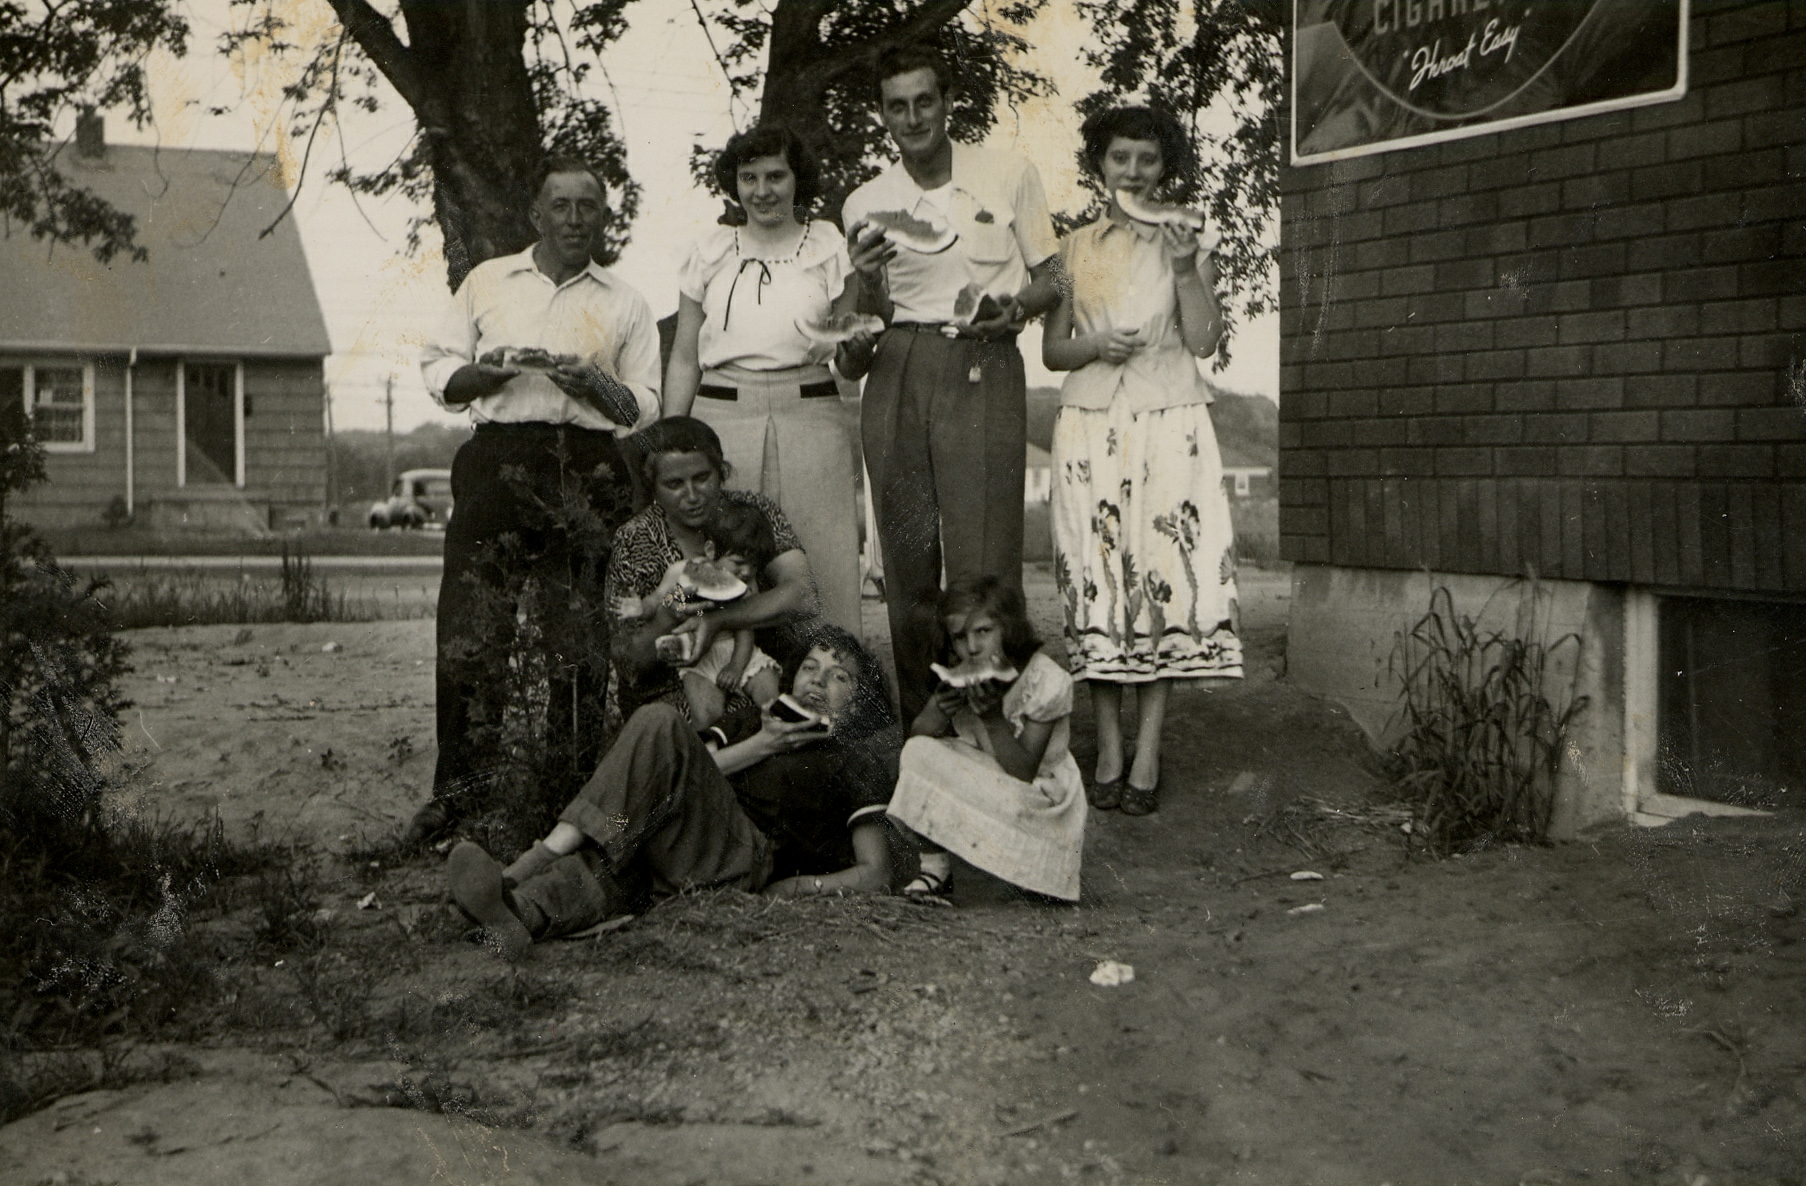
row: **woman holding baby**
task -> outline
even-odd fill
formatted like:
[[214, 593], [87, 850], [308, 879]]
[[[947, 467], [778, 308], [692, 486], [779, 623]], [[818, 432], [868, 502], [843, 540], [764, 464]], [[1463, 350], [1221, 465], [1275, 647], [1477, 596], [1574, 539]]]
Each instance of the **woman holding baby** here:
[[[694, 417], [676, 416], [656, 422], [635, 436], [643, 485], [651, 491], [651, 502], [616, 531], [603, 597], [609, 613], [612, 656], [619, 675], [621, 716], [625, 719], [646, 702], [666, 700], [700, 727], [711, 724], [737, 694], [760, 701], [775, 662], [736, 633], [756, 632], [773, 651], [791, 650], [784, 632], [815, 613], [815, 590], [811, 561], [784, 511], [762, 493], [723, 488], [731, 472], [714, 429]], [[678, 566], [693, 559], [737, 565], [749, 588], [731, 601], [713, 602], [685, 593]], [[681, 654], [668, 641], [662, 655], [660, 639], [679, 641]]]
[[857, 295], [844, 238], [831, 223], [798, 218], [814, 201], [819, 188], [819, 166], [795, 135], [781, 125], [762, 125], [732, 137], [716, 161], [712, 176], [735, 210], [734, 224], [715, 227], [692, 244], [681, 267], [677, 329], [664, 380], [663, 411], [666, 416], [696, 415], [718, 433], [733, 487], [762, 494], [781, 507], [813, 566], [822, 617], [857, 634], [861, 625], [857, 517], [850, 513], [860, 464], [854, 448], [855, 413], [842, 402], [834, 362], [843, 376], [864, 373], [852, 360], [870, 348], [871, 334], [859, 333], [836, 344], [828, 318], [853, 314]]

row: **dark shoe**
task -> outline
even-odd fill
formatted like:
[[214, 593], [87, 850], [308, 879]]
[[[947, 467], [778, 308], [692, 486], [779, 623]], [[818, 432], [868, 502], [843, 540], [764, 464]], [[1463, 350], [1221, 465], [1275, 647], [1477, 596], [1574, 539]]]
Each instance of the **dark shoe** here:
[[416, 848], [432, 843], [456, 821], [444, 800], [433, 798], [415, 813], [403, 834], [401, 843], [404, 848]]
[[923, 905], [950, 906], [951, 875], [943, 877], [924, 870], [918, 872], [914, 878], [902, 888], [901, 895], [905, 901]]
[[1158, 811], [1158, 783], [1153, 788], [1141, 788], [1125, 781], [1121, 792], [1120, 808], [1123, 814], [1133, 816], [1144, 816]]
[[447, 864], [447, 874], [451, 892], [461, 908], [484, 926], [484, 943], [511, 962], [518, 960], [532, 944], [532, 937], [525, 925], [509, 906], [501, 866], [479, 844], [464, 840], [453, 848]]
[[1099, 810], [1110, 810], [1118, 808], [1122, 802], [1124, 779], [1120, 776], [1107, 782], [1093, 782], [1087, 786], [1087, 797], [1090, 807]]

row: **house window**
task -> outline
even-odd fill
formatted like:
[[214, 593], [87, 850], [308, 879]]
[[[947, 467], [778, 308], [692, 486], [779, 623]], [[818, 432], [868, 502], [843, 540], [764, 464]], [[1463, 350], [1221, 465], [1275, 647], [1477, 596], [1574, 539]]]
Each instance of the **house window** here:
[[92, 364], [76, 363], [0, 368], [0, 411], [16, 416], [21, 408], [30, 414], [33, 434], [47, 452], [94, 452], [94, 381]]
[[239, 364], [183, 362], [178, 371], [178, 410], [183, 444], [178, 475], [180, 485], [243, 485], [243, 409], [242, 372]]
[[1790, 806], [1806, 791], [1806, 604], [1667, 596], [1660, 601], [1656, 789], [1664, 794], [1763, 809]]

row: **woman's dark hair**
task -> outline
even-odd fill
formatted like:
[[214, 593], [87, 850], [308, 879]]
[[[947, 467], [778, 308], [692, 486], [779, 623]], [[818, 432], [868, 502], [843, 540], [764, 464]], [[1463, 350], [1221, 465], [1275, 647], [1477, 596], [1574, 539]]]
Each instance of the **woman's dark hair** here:
[[536, 201], [549, 176], [564, 174], [587, 174], [595, 181], [605, 203], [607, 197], [608, 187], [601, 175], [590, 163], [577, 156], [554, 154], [543, 158], [530, 179], [529, 201]]
[[747, 162], [768, 156], [783, 156], [796, 179], [795, 205], [800, 208], [809, 207], [820, 194], [820, 167], [814, 156], [789, 127], [781, 123], [762, 123], [754, 128], [735, 134], [717, 156], [713, 169], [714, 181], [724, 197], [738, 205], [738, 171]]
[[1020, 670], [1042, 645], [1029, 621], [1023, 594], [1017, 586], [992, 575], [956, 578], [940, 596], [937, 606], [938, 622], [940, 632], [939, 649], [944, 658], [952, 658], [950, 641], [945, 632], [945, 619], [978, 611], [989, 614], [1002, 630], [1002, 648], [1007, 658]]
[[1161, 108], [1141, 106], [1121, 106], [1100, 111], [1087, 118], [1082, 125], [1083, 162], [1092, 173], [1101, 178], [1103, 159], [1114, 140], [1120, 138], [1157, 143], [1161, 149], [1163, 172], [1159, 189], [1179, 195], [1187, 192], [1195, 179], [1196, 159], [1190, 138], [1174, 115]]
[[874, 67], [872, 87], [873, 102], [882, 104], [882, 82], [899, 75], [926, 69], [933, 72], [938, 89], [944, 98], [950, 97], [955, 80], [943, 59], [929, 50], [913, 45], [904, 45], [885, 50], [878, 55]]
[[766, 516], [755, 507], [724, 501], [704, 528], [705, 538], [714, 545], [716, 558], [738, 555], [748, 562], [755, 571], [763, 572], [777, 555], [775, 538], [771, 525]]
[[835, 739], [843, 744], [861, 739], [895, 724], [881, 661], [848, 631], [818, 618], [802, 628], [795, 666], [786, 671], [786, 687], [793, 686], [796, 670], [811, 651], [819, 648], [828, 650], [843, 662], [850, 661], [855, 670], [855, 695], [849, 710], [835, 725]]
[[658, 473], [658, 459], [661, 455], [675, 453], [698, 453], [704, 455], [724, 482], [731, 476], [731, 468], [725, 460], [719, 437], [709, 425], [698, 419], [686, 416], [675, 416], [657, 421], [631, 436], [627, 443], [638, 457], [638, 473], [648, 498], [656, 485]]

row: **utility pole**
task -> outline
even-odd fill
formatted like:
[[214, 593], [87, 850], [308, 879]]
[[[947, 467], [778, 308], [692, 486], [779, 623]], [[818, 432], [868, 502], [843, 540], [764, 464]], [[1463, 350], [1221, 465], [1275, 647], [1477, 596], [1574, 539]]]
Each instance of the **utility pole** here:
[[337, 470], [335, 454], [336, 448], [334, 434], [331, 384], [323, 384], [326, 457], [326, 512], [330, 523], [337, 507]]
[[393, 374], [385, 378], [386, 434], [386, 478], [382, 496], [386, 497], [392, 488], [395, 477], [393, 420]]

